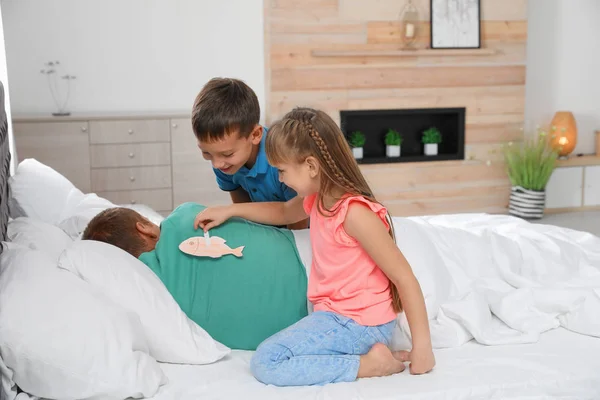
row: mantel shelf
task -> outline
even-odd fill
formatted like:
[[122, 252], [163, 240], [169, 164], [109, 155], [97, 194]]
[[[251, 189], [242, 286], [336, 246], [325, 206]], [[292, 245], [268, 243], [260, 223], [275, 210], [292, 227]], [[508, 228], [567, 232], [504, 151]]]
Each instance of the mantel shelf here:
[[326, 49], [312, 50], [311, 54], [315, 57], [422, 57], [429, 56], [433, 57], [438, 56], [488, 56], [496, 54], [497, 50], [489, 48], [483, 48], [479, 49], [427, 49], [405, 50], [400, 49], [382, 50], [337, 50], [333, 49], [329, 50]]

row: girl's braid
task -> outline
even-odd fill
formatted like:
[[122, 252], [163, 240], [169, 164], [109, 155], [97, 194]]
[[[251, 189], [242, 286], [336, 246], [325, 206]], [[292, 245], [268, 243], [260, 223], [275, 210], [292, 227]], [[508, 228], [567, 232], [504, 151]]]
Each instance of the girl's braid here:
[[354, 190], [357, 194], [362, 192], [357, 188], [355, 184], [348, 179], [346, 177], [341, 171], [332, 157], [324, 141], [318, 132], [313, 126], [310, 120], [310, 117], [306, 117], [299, 120], [300, 124], [306, 129], [308, 130], [310, 136], [316, 144], [322, 156], [325, 160], [339, 182], [340, 182], [348, 189]]

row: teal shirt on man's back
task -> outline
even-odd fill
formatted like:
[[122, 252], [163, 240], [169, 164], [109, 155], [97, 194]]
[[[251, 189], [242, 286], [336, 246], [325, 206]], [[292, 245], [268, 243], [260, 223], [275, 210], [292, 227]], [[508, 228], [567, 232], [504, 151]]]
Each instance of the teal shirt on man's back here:
[[190, 237], [203, 236], [202, 230], [193, 230], [194, 217], [205, 207], [192, 203], [184, 203], [162, 222], [160, 238], [155, 250], [141, 255], [140, 260], [150, 267], [160, 278], [187, 316], [203, 328], [216, 340], [233, 349], [254, 350], [264, 339], [296, 322], [308, 314], [306, 298], [307, 284], [306, 272], [298, 254], [293, 235], [290, 231], [262, 225], [239, 219], [233, 219], [210, 231], [211, 236], [217, 236], [226, 240], [226, 245], [233, 249], [245, 245], [241, 259], [229, 254], [217, 259], [187, 255], [179, 250], [179, 244]]

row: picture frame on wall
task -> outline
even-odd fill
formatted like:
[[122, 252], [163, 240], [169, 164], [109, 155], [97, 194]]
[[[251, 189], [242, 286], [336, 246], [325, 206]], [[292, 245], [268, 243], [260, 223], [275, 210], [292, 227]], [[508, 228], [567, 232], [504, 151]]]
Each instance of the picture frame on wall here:
[[481, 48], [481, 7], [480, 0], [430, 0], [430, 18], [431, 40], [430, 48], [434, 49], [474, 49]]

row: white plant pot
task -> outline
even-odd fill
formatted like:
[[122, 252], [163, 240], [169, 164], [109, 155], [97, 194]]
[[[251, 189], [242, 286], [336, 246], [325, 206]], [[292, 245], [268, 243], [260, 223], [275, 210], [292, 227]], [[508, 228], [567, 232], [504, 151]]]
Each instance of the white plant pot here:
[[436, 143], [432, 143], [434, 144], [425, 144], [424, 147], [424, 151], [425, 155], [430, 156], [434, 156], [438, 154], [438, 144]]
[[545, 208], [546, 198], [545, 191], [536, 191], [523, 188], [519, 186], [514, 186], [511, 190], [509, 205], [509, 214], [526, 219], [539, 219], [543, 217]]
[[400, 157], [401, 153], [401, 146], [399, 145], [387, 145], [386, 148], [386, 156], [389, 157]]
[[355, 159], [362, 159], [363, 157], [363, 148], [361, 147], [359, 148], [352, 148], [352, 152]]

